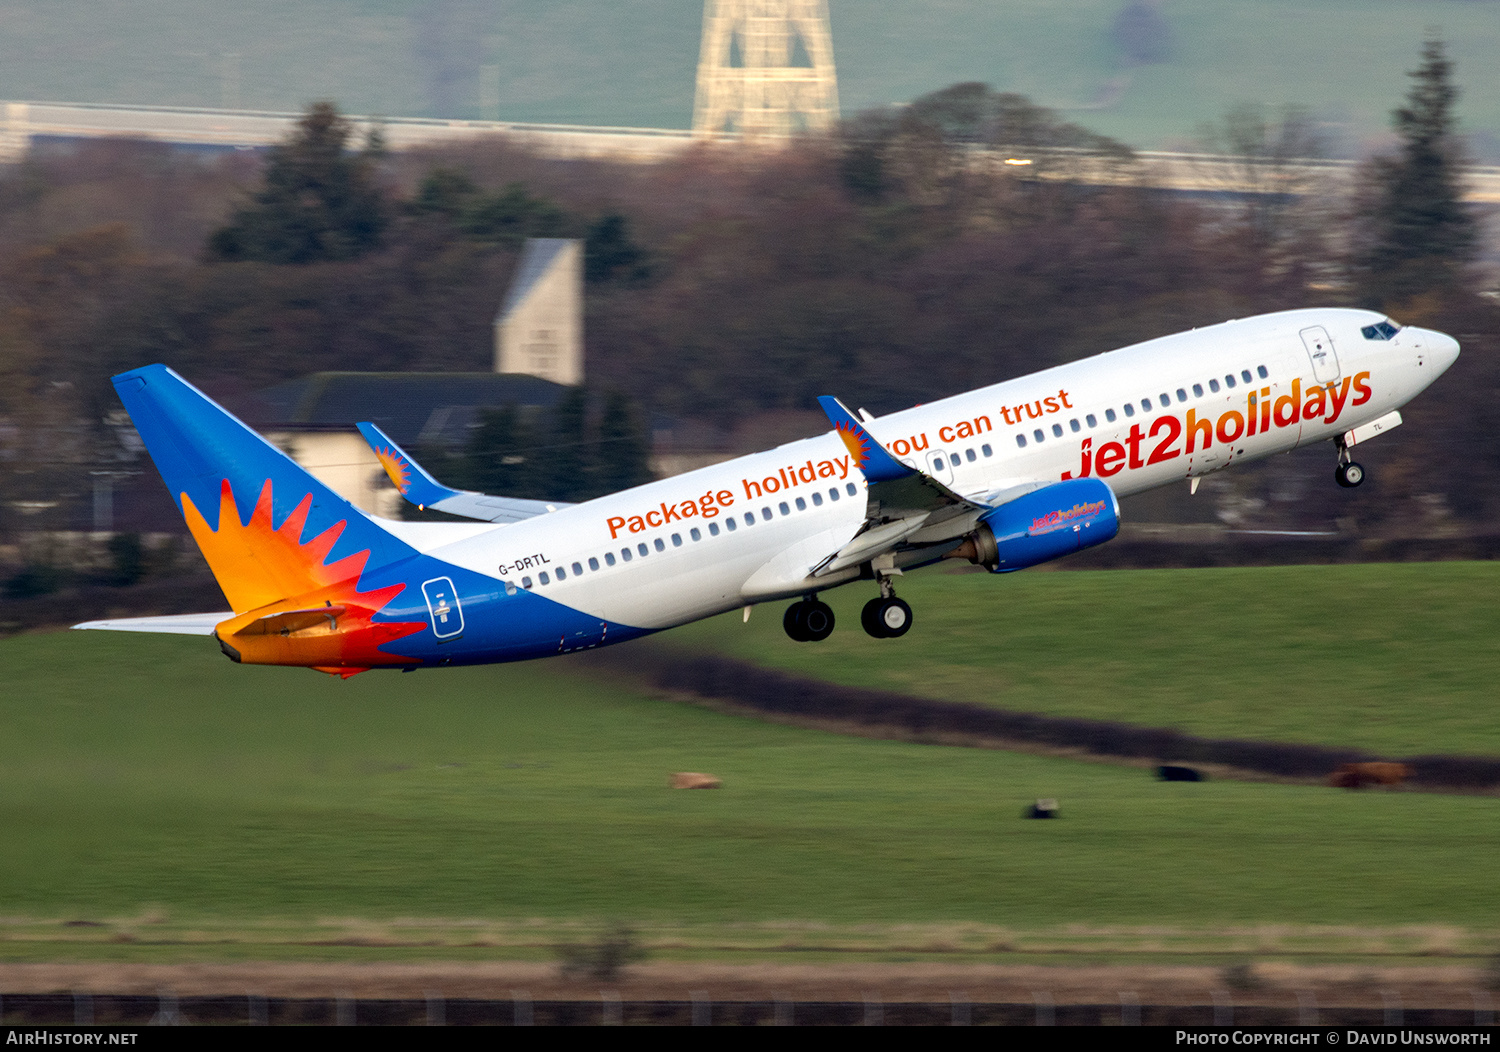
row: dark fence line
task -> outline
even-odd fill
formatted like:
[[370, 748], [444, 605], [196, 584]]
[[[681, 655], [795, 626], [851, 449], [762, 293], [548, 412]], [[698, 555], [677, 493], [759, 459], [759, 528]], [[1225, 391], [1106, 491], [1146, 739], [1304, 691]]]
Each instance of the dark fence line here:
[[[34, 1026], [309, 1025], [485, 1025], [514, 1026], [539, 1025], [1029, 1025], [1264, 1026], [1317, 1025], [1377, 1026], [1393, 1024], [1390, 1008], [1319, 1006], [1310, 1013], [1302, 1004], [1233, 1006], [1219, 993], [1212, 1005], [1139, 1004], [1128, 994], [1113, 1002], [1054, 1003], [1048, 994], [1039, 994], [1030, 1002], [910, 1002], [778, 1000], [747, 1001], [671, 1000], [624, 1000], [604, 990], [599, 998], [590, 1000], [446, 999], [434, 994], [410, 999], [286, 998], [251, 995], [190, 997], [54, 993], [4, 996], [0, 1029]], [[1475, 1009], [1407, 1009], [1396, 1022], [1409, 1026], [1491, 1026], [1492, 1012], [1476, 1003]]]
[[[1295, 743], [1200, 737], [1165, 728], [1139, 726], [1119, 722], [1043, 715], [969, 703], [938, 701], [872, 689], [845, 686], [808, 679], [721, 656], [685, 656], [632, 648], [628, 656], [659, 688], [720, 700], [763, 712], [805, 719], [838, 721], [872, 729], [893, 728], [915, 738], [962, 738], [990, 744], [1026, 744], [1085, 751], [1098, 755], [1187, 764], [1214, 764], [1288, 778], [1323, 778], [1345, 763], [1385, 759], [1362, 751]], [[1500, 757], [1429, 755], [1403, 759], [1414, 770], [1410, 782], [1432, 788], [1477, 790], [1500, 786]]]
[[1164, 538], [1121, 538], [1080, 552], [1045, 567], [1056, 570], [1301, 565], [1394, 562], [1481, 561], [1500, 559], [1500, 534], [1442, 538], [1298, 537], [1281, 534], [1232, 534], [1228, 537], [1199, 540]]

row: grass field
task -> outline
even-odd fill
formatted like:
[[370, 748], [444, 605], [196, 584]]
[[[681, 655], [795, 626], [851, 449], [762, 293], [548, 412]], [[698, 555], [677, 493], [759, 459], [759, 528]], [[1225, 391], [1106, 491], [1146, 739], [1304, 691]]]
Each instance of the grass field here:
[[[1005, 753], [875, 741], [762, 723], [642, 696], [557, 661], [404, 675], [375, 672], [342, 683], [307, 671], [232, 666], [206, 640], [57, 632], [0, 640], [0, 829], [0, 959], [511, 955], [543, 952], [558, 930], [621, 917], [686, 954], [805, 952], [828, 946], [878, 954], [961, 950], [991, 959], [1014, 951], [1091, 953], [1247, 938], [1257, 945], [1306, 946], [1309, 926], [1342, 926], [1337, 941], [1390, 953], [1471, 951], [1500, 929], [1500, 901], [1493, 895], [1498, 799], [1411, 793], [1352, 793], [1255, 783], [1158, 784], [1140, 769]], [[707, 769], [726, 780], [720, 792], [670, 792], [668, 773]], [[1062, 820], [1023, 822], [1021, 808], [1039, 795], [1061, 799]]]
[[1170, 727], [1199, 735], [1307, 742], [1368, 750], [1396, 756], [1436, 753], [1500, 755], [1500, 563], [1429, 563], [1143, 571], [1029, 572], [1002, 576], [924, 570], [901, 580], [897, 591], [914, 606], [914, 628], [901, 640], [873, 641], [858, 628], [858, 609], [874, 592], [873, 584], [857, 584], [826, 594], [839, 619], [835, 634], [822, 644], [794, 644], [783, 635], [780, 605], [758, 609], [747, 626], [736, 613], [678, 630], [664, 639], [677, 646], [712, 649], [842, 683], [875, 686], [931, 698], [995, 704], [1006, 708]]

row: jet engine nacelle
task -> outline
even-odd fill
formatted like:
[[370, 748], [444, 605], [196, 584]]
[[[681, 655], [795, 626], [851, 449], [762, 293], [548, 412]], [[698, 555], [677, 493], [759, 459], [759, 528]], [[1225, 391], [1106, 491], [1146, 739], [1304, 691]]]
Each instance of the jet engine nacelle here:
[[1107, 484], [1093, 477], [1055, 483], [997, 507], [980, 518], [978, 526], [949, 557], [962, 557], [995, 573], [1011, 572], [1045, 562], [1109, 540], [1117, 534], [1119, 526], [1118, 500]]

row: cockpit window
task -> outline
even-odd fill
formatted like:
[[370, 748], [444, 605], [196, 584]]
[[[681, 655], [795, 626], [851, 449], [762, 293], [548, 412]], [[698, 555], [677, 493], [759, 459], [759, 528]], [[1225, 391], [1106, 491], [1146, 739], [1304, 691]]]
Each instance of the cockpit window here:
[[1367, 340], [1382, 341], [1387, 341], [1393, 338], [1399, 331], [1399, 327], [1386, 320], [1373, 325], [1366, 326], [1361, 329], [1362, 336]]

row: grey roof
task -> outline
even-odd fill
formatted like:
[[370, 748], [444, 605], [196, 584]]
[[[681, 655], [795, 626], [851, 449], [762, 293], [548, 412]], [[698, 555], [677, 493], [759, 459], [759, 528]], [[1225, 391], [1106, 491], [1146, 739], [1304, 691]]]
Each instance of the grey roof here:
[[526, 241], [513, 281], [496, 319], [500, 321], [525, 299], [567, 246], [576, 242], [569, 239], [545, 238], [530, 238]]
[[481, 409], [507, 405], [551, 407], [567, 388], [544, 379], [523, 374], [319, 372], [259, 392], [250, 422], [263, 429], [343, 430], [360, 421], [373, 421], [398, 443], [409, 448], [421, 445], [464, 442]]

